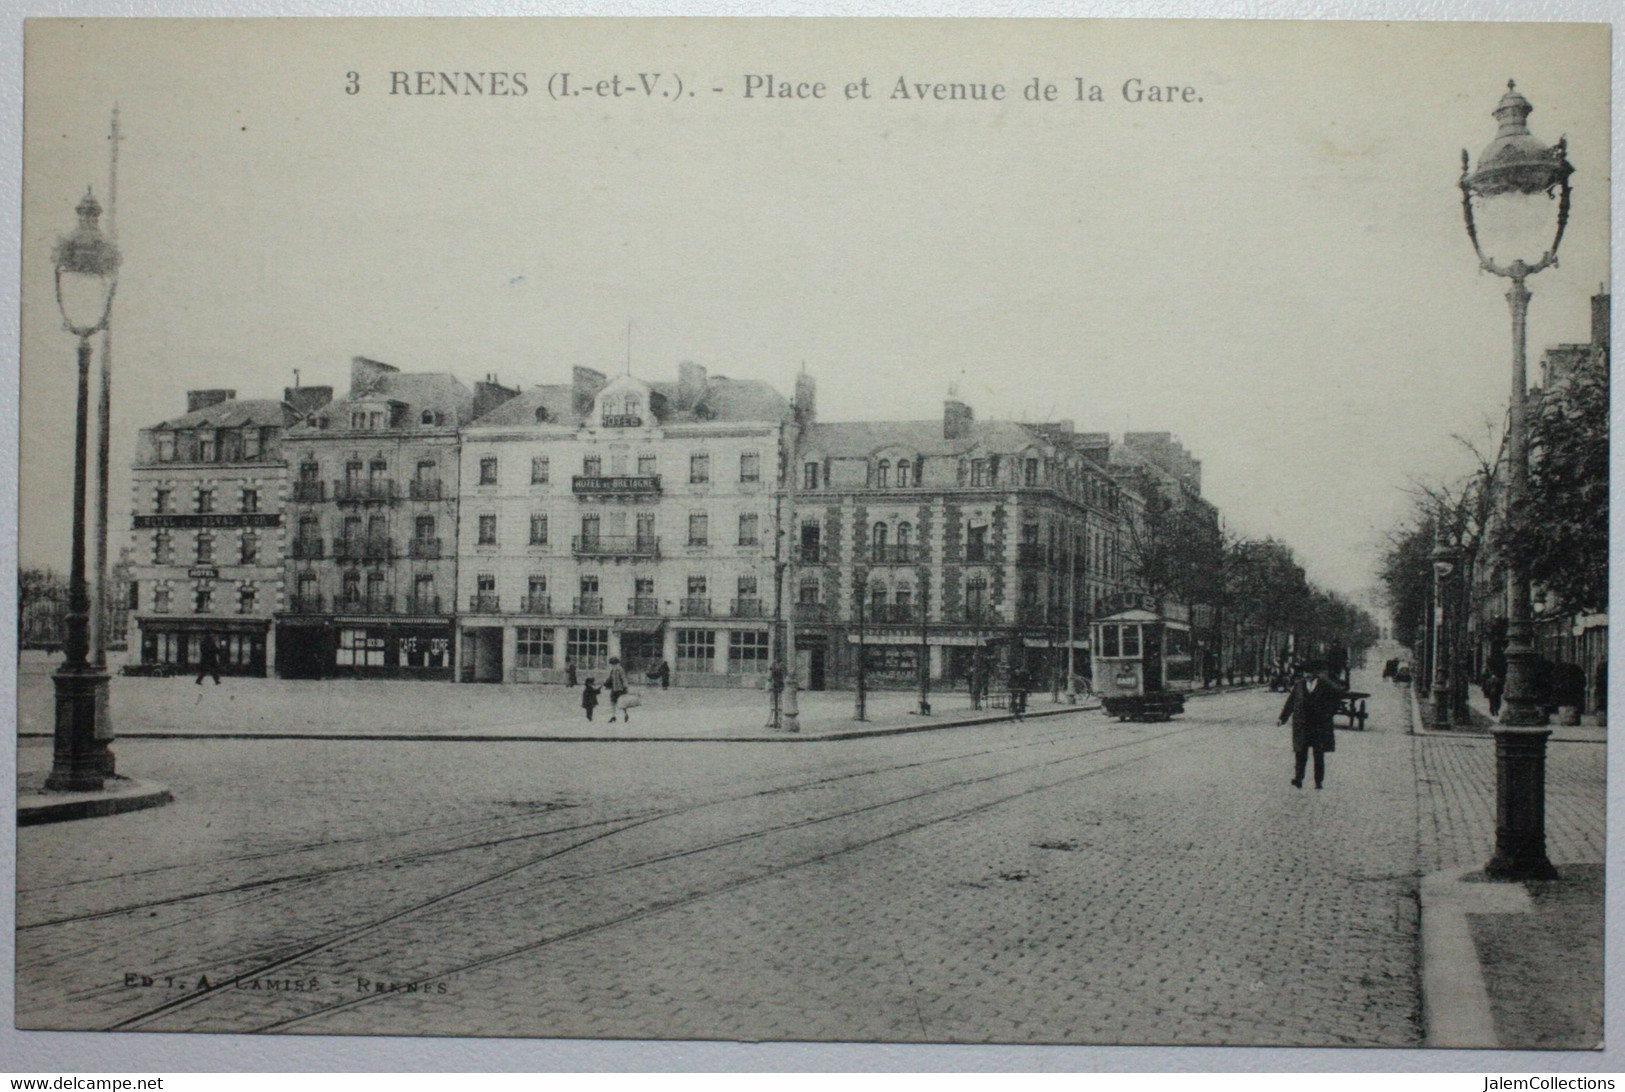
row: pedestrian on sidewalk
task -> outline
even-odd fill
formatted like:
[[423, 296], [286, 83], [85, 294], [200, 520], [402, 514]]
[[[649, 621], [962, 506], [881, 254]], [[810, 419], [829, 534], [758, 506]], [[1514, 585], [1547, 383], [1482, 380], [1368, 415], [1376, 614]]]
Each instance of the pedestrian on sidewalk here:
[[200, 686], [205, 676], [212, 676], [215, 685], [220, 685], [219, 664], [219, 650], [211, 634], [206, 633], [203, 637], [200, 649], [199, 671], [195, 683]]
[[573, 660], [567, 660], [565, 665], [566, 683], [568, 687], [573, 688], [577, 685], [578, 680], [576, 667]]
[[1498, 717], [1504, 691], [1505, 679], [1492, 670], [1486, 672], [1481, 682], [1481, 688], [1488, 703], [1491, 716]]
[[618, 712], [623, 717], [628, 716], [620, 706], [621, 699], [626, 695], [628, 688], [625, 672], [618, 657], [611, 657], [610, 662], [610, 672], [606, 685], [610, 694], [611, 714], [608, 720], [612, 723], [616, 721]]
[[594, 712], [599, 700], [600, 688], [595, 685], [594, 677], [588, 677], [583, 688], [581, 702], [587, 720], [592, 721], [594, 717]]
[[1278, 725], [1291, 721], [1294, 764], [1293, 787], [1302, 788], [1309, 752], [1313, 752], [1315, 789], [1322, 789], [1325, 776], [1325, 754], [1335, 750], [1335, 732], [1333, 718], [1346, 692], [1323, 673], [1327, 665], [1322, 661], [1309, 661], [1302, 665], [1280, 714]]

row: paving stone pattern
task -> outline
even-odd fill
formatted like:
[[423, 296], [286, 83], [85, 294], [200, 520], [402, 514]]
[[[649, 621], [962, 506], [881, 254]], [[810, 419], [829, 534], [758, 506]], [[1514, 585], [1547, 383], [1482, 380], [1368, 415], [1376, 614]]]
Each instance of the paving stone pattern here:
[[[1374, 692], [1370, 731], [1340, 733], [1325, 792], [1291, 787], [1287, 730], [1274, 726], [1281, 697], [1254, 691], [1192, 700], [1186, 716], [1169, 724], [1124, 725], [1091, 711], [1052, 719], [810, 746], [317, 741], [125, 740], [120, 761], [176, 789], [177, 802], [164, 810], [19, 830], [18, 1022], [21, 1027], [593, 1037], [1407, 1046], [1420, 1043], [1416, 878], [1442, 856], [1471, 851], [1482, 834], [1481, 751], [1409, 736], [1400, 692]], [[1565, 786], [1552, 794], [1565, 853], [1601, 852], [1601, 746], [1553, 763]], [[49, 746], [24, 740], [20, 766], [48, 764]]]

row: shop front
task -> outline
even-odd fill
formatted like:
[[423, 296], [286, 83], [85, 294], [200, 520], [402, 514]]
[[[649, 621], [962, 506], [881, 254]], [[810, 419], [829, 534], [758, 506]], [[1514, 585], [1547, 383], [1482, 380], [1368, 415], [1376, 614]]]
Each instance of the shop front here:
[[267, 673], [270, 622], [264, 619], [222, 619], [202, 618], [182, 619], [138, 618], [137, 623], [140, 635], [140, 663], [146, 671], [170, 671], [181, 674], [199, 671], [204, 658], [205, 641], [213, 640], [216, 658], [216, 668], [221, 675], [264, 677]]

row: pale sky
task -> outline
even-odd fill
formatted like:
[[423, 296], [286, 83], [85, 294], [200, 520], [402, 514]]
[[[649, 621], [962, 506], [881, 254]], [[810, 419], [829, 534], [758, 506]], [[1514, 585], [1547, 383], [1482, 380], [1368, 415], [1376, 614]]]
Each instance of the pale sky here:
[[[138, 428], [181, 412], [188, 387], [235, 387], [242, 397], [275, 397], [294, 377], [344, 390], [351, 355], [521, 385], [565, 381], [573, 363], [620, 370], [633, 320], [632, 370], [648, 379], [671, 378], [680, 359], [789, 390], [802, 361], [817, 378], [822, 419], [936, 418], [951, 383], [982, 418], [1073, 419], [1081, 429], [1173, 431], [1203, 462], [1205, 492], [1236, 531], [1289, 541], [1315, 581], [1349, 593], [1368, 587], [1380, 538], [1406, 507], [1405, 483], [1469, 469], [1451, 433], [1477, 434], [1505, 413], [1511, 336], [1503, 281], [1477, 273], [1456, 190], [1461, 148], [1477, 154], [1496, 132], [1491, 113], [1511, 76], [1535, 106], [1530, 128], [1546, 142], [1568, 135], [1576, 202], [1560, 265], [1532, 280], [1531, 374], [1545, 344], [1589, 337], [1589, 298], [1608, 277], [1608, 41], [1605, 28], [1577, 25], [954, 23], [368, 24], [327, 20], [303, 23], [35, 24], [28, 57], [24, 181], [20, 563], [66, 565], [73, 406], [73, 340], [61, 330], [50, 288], [50, 248], [88, 182], [105, 201], [107, 116], [116, 100], [123, 114], [117, 231], [126, 258], [115, 310], [114, 529], [128, 526], [127, 467]], [[389, 96], [389, 71], [523, 71], [531, 93], [517, 99]], [[695, 97], [549, 98], [549, 73], [581, 80], [661, 72]], [[1005, 102], [892, 101], [896, 79], [1004, 83]], [[824, 101], [745, 100], [746, 74], [827, 84]], [[1200, 103], [1126, 103], [1119, 89], [1130, 78], [1194, 88]], [[1056, 102], [1025, 101], [1033, 76], [1057, 86]], [[1074, 102], [1077, 76], [1104, 89], [1105, 103]], [[873, 99], [846, 102], [844, 86], [866, 76]], [[344, 94], [347, 71], [361, 73], [361, 94]]]

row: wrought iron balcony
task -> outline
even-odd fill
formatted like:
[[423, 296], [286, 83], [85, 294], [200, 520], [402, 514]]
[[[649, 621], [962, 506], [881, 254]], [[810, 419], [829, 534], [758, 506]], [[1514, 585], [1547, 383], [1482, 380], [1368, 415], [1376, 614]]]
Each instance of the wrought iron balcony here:
[[394, 596], [381, 594], [342, 596], [334, 601], [334, 614], [364, 614], [368, 615], [393, 614]]
[[500, 613], [500, 598], [498, 594], [492, 593], [476, 593], [470, 597], [469, 613], [476, 614], [493, 614]]
[[324, 557], [323, 542], [320, 538], [313, 538], [295, 537], [291, 544], [291, 556], [295, 559], [320, 559]]
[[878, 564], [913, 564], [921, 559], [917, 547], [912, 544], [887, 544], [889, 545], [871, 546], [868, 551], [868, 556], [871, 563]]
[[658, 616], [660, 612], [660, 603], [657, 597], [651, 596], [638, 596], [631, 598], [628, 602], [627, 614], [638, 616]]
[[868, 606], [866, 619], [868, 623], [878, 625], [896, 625], [916, 623], [920, 620], [917, 605], [910, 603], [899, 604], [895, 603], [872, 604]]
[[803, 543], [798, 549], [798, 559], [801, 564], [808, 564], [833, 563], [835, 559], [833, 550], [827, 550], [819, 545]]
[[711, 602], [710, 598], [692, 597], [684, 597], [680, 602], [680, 608], [681, 616], [687, 618], [703, 618], [711, 616]]
[[659, 475], [577, 475], [572, 477], [572, 491], [578, 495], [648, 495], [661, 493], [661, 480]]
[[434, 559], [442, 556], [442, 540], [438, 538], [413, 538], [408, 541], [408, 555], [413, 558]]
[[443, 488], [441, 480], [411, 479], [409, 483], [409, 499], [419, 501], [437, 501], [442, 499], [443, 493]]
[[737, 618], [759, 618], [764, 617], [764, 609], [763, 600], [759, 597], [734, 598], [731, 605], [731, 616]]
[[405, 598], [404, 613], [410, 615], [438, 615], [442, 613], [441, 606], [441, 597], [437, 595], [412, 595]]
[[293, 484], [292, 497], [295, 502], [311, 503], [326, 501], [325, 481], [296, 480]]
[[583, 557], [629, 557], [658, 558], [660, 554], [660, 540], [658, 536], [593, 535], [581, 535], [572, 537], [572, 550], [575, 555]]
[[583, 596], [575, 599], [573, 605], [575, 615], [586, 616], [603, 616], [603, 600], [601, 596]]
[[395, 556], [393, 544], [387, 535], [363, 535], [361, 536], [340, 536], [333, 539], [333, 557], [339, 560], [387, 560]]
[[547, 593], [523, 596], [520, 601], [520, 613], [527, 614], [547, 615], [552, 613], [551, 598]]
[[821, 623], [831, 621], [832, 615], [827, 605], [822, 602], [811, 602], [797, 601], [794, 606], [794, 611], [797, 623]]
[[324, 597], [320, 594], [313, 594], [304, 595], [294, 594], [289, 599], [289, 613], [298, 614], [319, 614], [324, 612]]
[[339, 503], [386, 503], [396, 498], [395, 483], [392, 479], [371, 479], [363, 481], [353, 481], [340, 479], [333, 482], [333, 500]]

